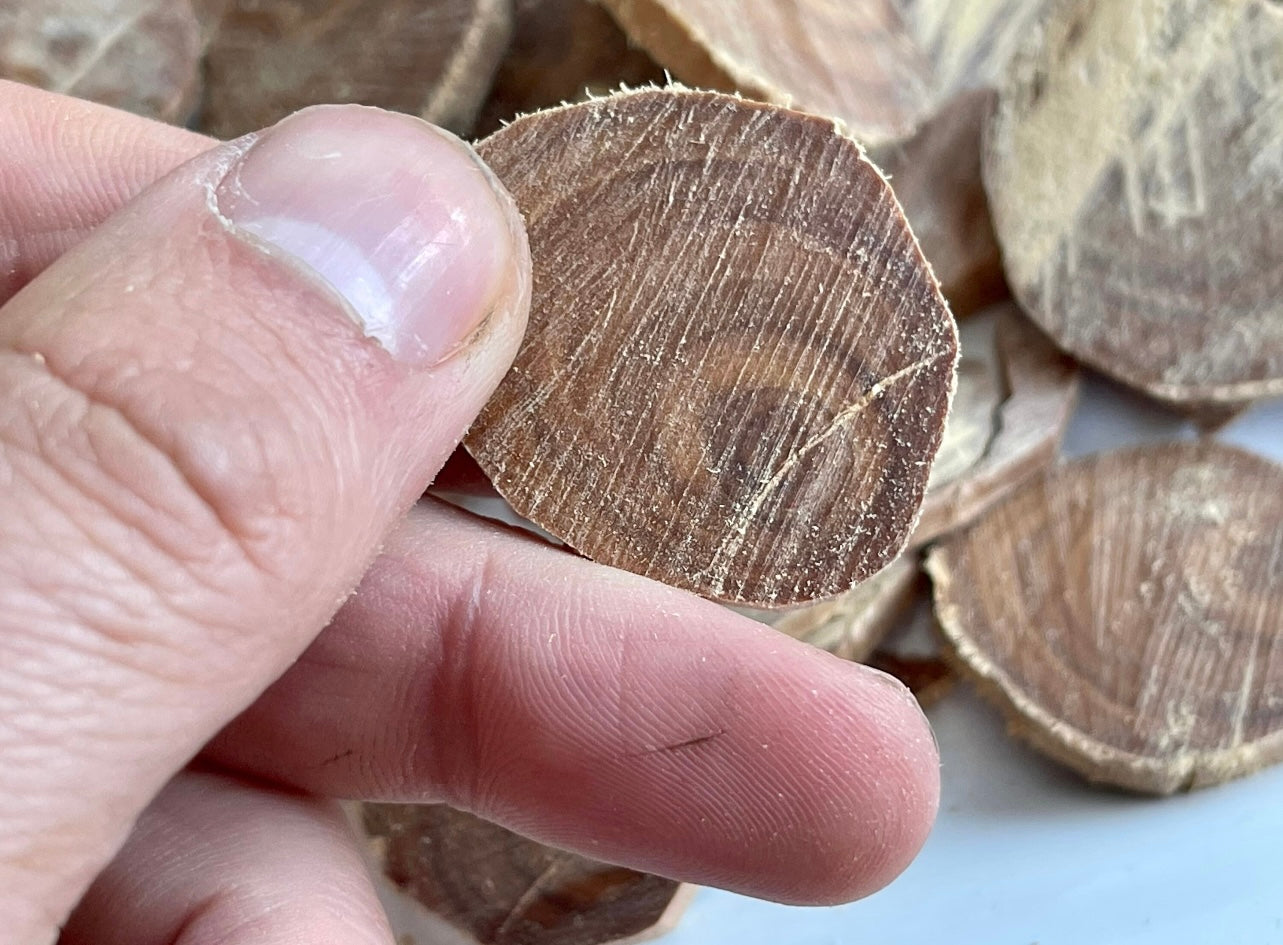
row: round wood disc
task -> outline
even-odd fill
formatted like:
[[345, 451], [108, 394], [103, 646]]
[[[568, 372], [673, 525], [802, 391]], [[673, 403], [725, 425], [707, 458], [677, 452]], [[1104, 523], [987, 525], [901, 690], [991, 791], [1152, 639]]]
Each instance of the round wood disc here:
[[184, 122], [199, 99], [202, 26], [189, 0], [42, 0], [38, 2], [0, 2], [0, 76], [164, 121]]
[[1162, 400], [1194, 407], [1238, 403], [1283, 393], [1283, 70], [1283, 6], [1271, 0], [1057, 0], [1015, 59], [989, 128], [984, 176], [1011, 286], [1024, 307], [1068, 351], [1119, 379]]
[[1042, 750], [1095, 781], [1160, 794], [1218, 783], [1283, 759], [1283, 469], [1263, 459], [1213, 442], [1140, 448], [1089, 458], [1036, 478], [972, 527], [940, 544], [928, 557], [942, 629], [957, 660], [1007, 712], [1017, 731]]
[[442, 0], [427, 4], [414, 0], [232, 0], [207, 56], [207, 97], [201, 126], [210, 134], [229, 139], [270, 126], [300, 108], [321, 103], [358, 103], [409, 113], [461, 133], [468, 131], [487, 93], [511, 35], [512, 13], [509, 0]]
[[952, 318], [887, 185], [856, 144], [823, 119], [715, 93], [650, 89], [524, 117], [481, 144], [479, 149], [525, 213], [535, 266], [531, 323], [515, 365], [464, 442], [513, 509], [589, 557], [730, 603], [773, 608], [838, 596], [895, 560], [912, 529], [947, 412], [958, 348]]
[[368, 804], [361, 807], [362, 826], [369, 837], [376, 867], [396, 888], [434, 914], [467, 934], [480, 945], [606, 945], [670, 931], [679, 918], [688, 898], [681, 883], [598, 862], [539, 844], [474, 816], [442, 806]]
[[756, 0], [748, 4], [714, 0], [600, 0], [631, 37], [680, 80], [693, 86], [740, 92], [750, 97], [840, 120], [869, 146], [905, 136], [919, 123], [929, 100], [929, 66], [906, 28], [892, 0]]

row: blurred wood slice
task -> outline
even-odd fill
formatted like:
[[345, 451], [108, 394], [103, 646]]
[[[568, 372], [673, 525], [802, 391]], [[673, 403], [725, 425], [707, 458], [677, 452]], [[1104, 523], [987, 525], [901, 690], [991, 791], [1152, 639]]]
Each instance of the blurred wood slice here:
[[207, 56], [207, 98], [202, 121], [203, 130], [222, 138], [232, 138], [270, 126], [300, 108], [323, 103], [360, 103], [412, 114], [462, 134], [470, 130], [512, 34], [511, 0], [232, 0]]
[[1054, 461], [1077, 400], [1079, 370], [1074, 361], [1060, 352], [1009, 303], [964, 320], [959, 326], [960, 348], [957, 389], [941, 447], [929, 480], [926, 498], [911, 544], [918, 548], [970, 522], [1017, 485]]
[[498, 72], [476, 127], [478, 135], [488, 135], [522, 114], [615, 91], [623, 87], [665, 84], [665, 71], [641, 49], [633, 46], [609, 14], [591, 0], [516, 0], [513, 40]]
[[513, 368], [464, 442], [511, 507], [586, 556], [728, 603], [771, 608], [839, 596], [897, 558], [913, 527], [947, 413], [957, 352], [955, 325], [886, 182], [854, 143], [823, 119], [715, 93], [674, 89], [638, 91], [525, 117], [480, 144], [479, 151], [513, 194], [527, 221], [535, 267], [530, 328]]
[[885, 172], [954, 313], [961, 317], [1010, 296], [981, 178], [982, 130], [995, 94], [990, 91], [970, 91], [947, 102], [912, 138], [875, 149], [869, 155]]
[[984, 174], [1010, 285], [1023, 306], [1065, 350], [1120, 380], [1164, 401], [1195, 408], [1226, 407], [1283, 392], [1283, 118], [1283, 5], [1264, 0], [1057, 0], [1015, 59], [988, 132]]
[[189, 0], [0, 0], [0, 78], [9, 79], [169, 122], [182, 123], [188, 119], [199, 101], [201, 87], [200, 60], [202, 45], [201, 26]]
[[919, 598], [922, 587], [921, 574], [916, 555], [909, 555], [898, 559], [876, 575], [835, 600], [778, 611], [744, 608], [733, 608], [744, 615], [774, 628], [790, 636], [847, 660], [862, 662], [872, 655], [879, 645]]
[[689, 85], [726, 91], [840, 120], [861, 142], [872, 145], [906, 136], [920, 123], [928, 103], [929, 73], [927, 62], [910, 36], [892, 0], [862, 0], [858, 3], [829, 0], [600, 0], [632, 38], [681, 81]]
[[1146, 447], [1093, 457], [1042, 475], [1014, 494], [972, 527], [935, 547], [927, 559], [947, 645], [962, 668], [1005, 710], [1016, 733], [1091, 780], [1158, 795], [1216, 784], [1283, 760], [1283, 469], [1259, 457], [1209, 441]]
[[[675, 928], [693, 890], [680, 883], [601, 863], [541, 845], [476, 817], [442, 806], [365, 804], [361, 808], [361, 820], [377, 870], [403, 894], [481, 945], [621, 945], [657, 937]], [[396, 930], [414, 938], [412, 929]]]
[[867, 662], [870, 666], [896, 678], [907, 686], [924, 709], [934, 706], [944, 699], [953, 688], [955, 677], [945, 660], [937, 657], [921, 657], [902, 655], [886, 650], [877, 650]]
[[943, 102], [966, 91], [992, 89], [998, 85], [1019, 44], [1034, 27], [1047, 6], [1048, 0], [896, 0], [907, 26], [930, 62], [936, 100]]

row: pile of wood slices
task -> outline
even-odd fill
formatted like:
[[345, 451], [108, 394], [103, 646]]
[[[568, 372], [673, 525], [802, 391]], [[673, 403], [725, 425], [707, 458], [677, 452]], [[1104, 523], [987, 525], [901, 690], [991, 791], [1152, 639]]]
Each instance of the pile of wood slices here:
[[[423, 0], [13, 0], [0, 4], [0, 74], [229, 137], [260, 128], [314, 102], [353, 101], [411, 112], [471, 136], [526, 215], [536, 269], [530, 331], [514, 369], [467, 438], [465, 447], [512, 509], [581, 554], [718, 600], [836, 654], [902, 671], [935, 695], [957, 670], [1004, 709], [1016, 734], [1093, 781], [1158, 795], [1221, 782], [1283, 759], [1283, 469], [1210, 440], [1145, 447], [1060, 464], [1059, 444], [1074, 405], [1080, 362], [1210, 425], [1283, 390], [1283, 6], [1272, 0]], [[367, 805], [359, 814], [387, 877], [411, 898], [485, 943], [596, 945], [658, 931], [684, 898], [679, 885], [552, 851], [447, 809]], [[923, 554], [946, 663], [895, 642], [924, 597]]]

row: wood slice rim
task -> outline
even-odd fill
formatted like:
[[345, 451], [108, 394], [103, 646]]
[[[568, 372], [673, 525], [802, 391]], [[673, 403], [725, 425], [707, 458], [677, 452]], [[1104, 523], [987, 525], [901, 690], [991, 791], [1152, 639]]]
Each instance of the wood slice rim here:
[[958, 340], [948, 309], [885, 181], [854, 141], [823, 119], [722, 94], [676, 89], [634, 91], [521, 118], [478, 147], [525, 214], [535, 266], [530, 326], [514, 367], [464, 441], [467, 448], [515, 511], [588, 557], [729, 603], [775, 608], [838, 596], [895, 560], [912, 530], [953, 389]]
[[[936, 546], [926, 557], [948, 657], [1006, 714], [1014, 733], [1088, 779], [1144, 793], [1164, 794], [1217, 784], [1283, 760], [1283, 514], [1283, 468], [1252, 454], [1211, 441], [1140, 447], [1090, 457], [1049, 472], [1028, 483], [967, 530]], [[1152, 548], [1107, 544], [1090, 523], [1098, 505], [1109, 529], [1133, 524], [1157, 542]], [[1180, 703], [1152, 703], [1169, 692], [1151, 660], [1170, 658], [1189, 684], [1173, 686]], [[1256, 570], [1214, 573], [1215, 591], [1184, 567], [1190, 558]], [[1229, 614], [1228, 589], [1259, 598], [1246, 612]], [[1068, 666], [1077, 674], [1059, 688], [1037, 676]], [[1087, 610], [1096, 630], [1074, 623], [1082, 595], [1094, 602]], [[1060, 565], [1040, 566], [1045, 547], [1061, 547]], [[1142, 654], [1119, 634], [1123, 627], [1144, 638]], [[1075, 518], [1040, 518], [1038, 509], [1068, 509]], [[1127, 513], [1127, 496], [1142, 495], [1146, 504]], [[1224, 655], [1246, 635], [1246, 655]], [[1129, 517], [1158, 507], [1164, 508], [1149, 521]], [[1183, 535], [1180, 552], [1169, 546], [1173, 534]], [[1108, 733], [1100, 729], [1116, 716], [1123, 720]], [[1235, 485], [1236, 492], [1215, 491], [1217, 483]], [[1140, 705], [1128, 711], [1122, 700], [1135, 697]], [[1230, 616], [1258, 623], [1245, 629]], [[1214, 712], [1198, 700], [1217, 699]], [[1133, 587], [1132, 572], [1148, 576]], [[1053, 697], [1064, 704], [1059, 711], [1048, 706]], [[1241, 670], [1242, 684], [1227, 679]], [[1078, 575], [1084, 557], [1090, 568]]]

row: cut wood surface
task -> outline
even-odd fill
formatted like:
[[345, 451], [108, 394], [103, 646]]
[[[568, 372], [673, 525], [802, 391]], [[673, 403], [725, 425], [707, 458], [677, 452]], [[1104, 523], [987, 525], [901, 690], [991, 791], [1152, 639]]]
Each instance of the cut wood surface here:
[[439, 0], [430, 4], [411, 0], [232, 0], [207, 57], [207, 99], [201, 126], [211, 134], [228, 139], [272, 125], [297, 109], [320, 103], [360, 103], [405, 112], [462, 133], [470, 130], [511, 36], [511, 0]]
[[869, 156], [886, 174], [955, 315], [962, 316], [1009, 296], [981, 176], [982, 131], [995, 94], [989, 91], [971, 91], [948, 101], [911, 139], [874, 149]]
[[868, 658], [918, 599], [921, 574], [916, 555], [906, 555], [851, 591], [834, 600], [778, 611], [736, 608], [742, 614], [772, 627], [792, 637], [847, 660], [862, 662]]
[[594, 94], [607, 94], [623, 87], [664, 84], [665, 72], [645, 51], [633, 46], [609, 14], [591, 0], [516, 0], [513, 41], [499, 69], [475, 131], [480, 135], [489, 134], [521, 114], [579, 100]]
[[984, 172], [1009, 281], [1026, 310], [1066, 349], [1101, 370], [1160, 399], [1195, 408], [1239, 403], [1283, 393], [1283, 43], [1283, 6], [1269, 0], [1057, 0], [1014, 61], [989, 130]]
[[439, 805], [426, 806], [362, 804], [362, 825], [369, 839], [376, 867], [399, 890], [482, 945], [621, 945], [657, 937], [675, 926], [689, 898], [690, 888], [672, 881], [605, 864], [541, 845], [473, 816]]
[[10, 79], [166, 121], [180, 123], [185, 122], [199, 102], [202, 27], [189, 0], [0, 0], [0, 78]]
[[1079, 374], [1076, 363], [1062, 354], [1011, 304], [1003, 304], [965, 320], [959, 325], [960, 349], [957, 389], [943, 441], [930, 477], [922, 514], [910, 544], [917, 548], [966, 524], [1022, 481], [1053, 462], [1076, 404]]
[[1261, 458], [1212, 442], [1138, 448], [1083, 460], [1036, 478], [970, 528], [937, 546], [927, 558], [945, 638], [959, 664], [1005, 709], [1018, 735], [1093, 780], [1159, 794], [1220, 783], [1283, 759], [1283, 469]]
[[480, 144], [480, 152], [513, 194], [526, 218], [535, 266], [530, 327], [514, 367], [464, 442], [511, 507], [584, 555], [728, 603], [777, 608], [841, 595], [897, 558], [912, 529], [947, 414], [958, 347], [952, 318], [886, 184], [853, 141], [822, 119], [710, 92], [648, 89], [525, 117]]
[[895, 0], [909, 29], [930, 62], [936, 99], [943, 102], [964, 91], [995, 88], [1020, 43], [1037, 23], [1049, 0]]
[[601, 0], [629, 34], [678, 79], [690, 85], [739, 92], [757, 99], [840, 120], [868, 146], [902, 137], [917, 126], [928, 103], [929, 73], [927, 62], [909, 34], [892, 0], [653, 0]]

